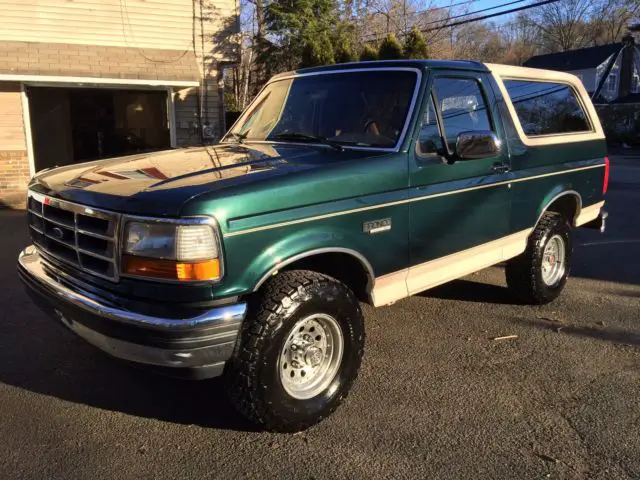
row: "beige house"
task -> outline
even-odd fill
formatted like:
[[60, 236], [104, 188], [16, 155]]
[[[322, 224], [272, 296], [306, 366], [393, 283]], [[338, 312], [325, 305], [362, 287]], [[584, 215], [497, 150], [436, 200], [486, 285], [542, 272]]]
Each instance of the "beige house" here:
[[3, 16], [0, 32], [0, 206], [22, 206], [26, 187], [31, 174], [46, 168], [150, 150], [216, 141], [224, 131], [224, 120], [222, 71], [235, 61], [236, 34], [238, 30], [238, 0], [21, 0], [0, 0], [0, 10]]

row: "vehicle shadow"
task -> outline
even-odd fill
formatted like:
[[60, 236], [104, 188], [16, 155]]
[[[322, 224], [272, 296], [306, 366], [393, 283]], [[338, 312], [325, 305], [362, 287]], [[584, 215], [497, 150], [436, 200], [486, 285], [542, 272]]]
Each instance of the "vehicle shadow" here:
[[[31, 323], [30, 328], [24, 328], [8, 336], [13, 337], [9, 350], [0, 356], [4, 360], [0, 366], [0, 382], [67, 401], [144, 418], [155, 419], [173, 423], [239, 431], [259, 431], [258, 427], [246, 420], [233, 408], [224, 395], [221, 379], [190, 381], [165, 377], [128, 363], [111, 358], [75, 336], [37, 310], [20, 319]], [[45, 341], [28, 338], [35, 333]]]
[[111, 358], [76, 336], [40, 311], [28, 297], [16, 273], [15, 264], [19, 251], [29, 243], [24, 212], [5, 210], [0, 212], [0, 356], [0, 382], [15, 387], [67, 401], [141, 417], [181, 424], [193, 424], [205, 427], [243, 431], [255, 431], [260, 429], [240, 415], [226, 399], [220, 379], [190, 381], [168, 378]]
[[640, 332], [636, 332], [622, 329], [603, 326], [572, 325], [559, 322], [554, 322], [543, 319], [518, 319], [513, 322], [519, 325], [525, 324], [533, 327], [546, 329], [556, 331], [554, 332], [575, 336], [591, 338], [608, 341], [614, 343], [637, 347], [640, 347]]
[[517, 305], [521, 304], [505, 287], [464, 279], [458, 279], [418, 294], [420, 297], [483, 303], [503, 304]]

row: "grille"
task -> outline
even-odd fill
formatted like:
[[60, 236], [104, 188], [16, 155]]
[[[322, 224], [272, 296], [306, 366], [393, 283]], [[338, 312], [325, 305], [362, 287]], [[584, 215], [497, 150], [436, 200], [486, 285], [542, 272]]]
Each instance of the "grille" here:
[[118, 215], [116, 214], [41, 195], [30, 191], [28, 198], [28, 220], [31, 237], [35, 245], [40, 251], [57, 259], [99, 277], [114, 281], [118, 281], [117, 252]]

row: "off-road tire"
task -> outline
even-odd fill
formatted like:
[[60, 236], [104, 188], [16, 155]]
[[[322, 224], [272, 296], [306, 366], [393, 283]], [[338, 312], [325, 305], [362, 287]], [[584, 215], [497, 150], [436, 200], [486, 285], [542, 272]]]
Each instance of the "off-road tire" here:
[[[567, 219], [557, 213], [545, 212], [529, 238], [526, 250], [523, 254], [508, 261], [505, 269], [507, 285], [515, 297], [527, 304], [545, 304], [554, 300], [563, 290], [570, 272], [572, 261], [573, 248], [571, 227]], [[542, 267], [543, 255], [546, 245], [554, 235], [560, 236], [564, 243], [565, 253], [565, 272], [553, 285], [546, 285], [542, 278]]]
[[[266, 430], [285, 432], [293, 432], [303, 430], [319, 422], [333, 412], [345, 399], [357, 376], [364, 350], [364, 320], [357, 298], [347, 286], [332, 277], [305, 270], [293, 270], [283, 272], [268, 280], [249, 302], [248, 316], [244, 323], [233, 357], [226, 363], [224, 375], [225, 389], [229, 398], [240, 413]], [[324, 313], [337, 319], [344, 342], [342, 359], [335, 376], [327, 388], [317, 395], [307, 400], [299, 400], [288, 394], [283, 386], [278, 369], [280, 355], [284, 344], [297, 321], [315, 313]]]

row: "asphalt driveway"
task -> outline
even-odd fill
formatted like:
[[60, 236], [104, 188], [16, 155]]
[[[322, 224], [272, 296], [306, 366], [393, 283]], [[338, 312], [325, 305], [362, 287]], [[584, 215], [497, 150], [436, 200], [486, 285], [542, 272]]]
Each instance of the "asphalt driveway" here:
[[[24, 294], [14, 269], [17, 253], [27, 242], [24, 213], [0, 211], [0, 478], [128, 479], [133, 478], [471, 478], [525, 479], [546, 478], [640, 478], [640, 178], [640, 158], [614, 158], [608, 209], [611, 215], [606, 235], [586, 230], [578, 232], [574, 272], [562, 297], [549, 306], [532, 307], [515, 304], [505, 290], [502, 268], [495, 267], [383, 309], [366, 309], [368, 335], [366, 353], [359, 382], [344, 406], [317, 427], [295, 436], [254, 431], [224, 400], [219, 381], [191, 383], [153, 376], [110, 359], [43, 316]], [[517, 339], [497, 341], [494, 337], [517, 334]]]

